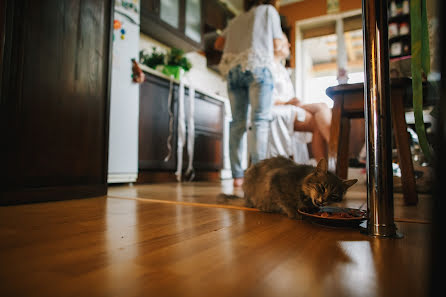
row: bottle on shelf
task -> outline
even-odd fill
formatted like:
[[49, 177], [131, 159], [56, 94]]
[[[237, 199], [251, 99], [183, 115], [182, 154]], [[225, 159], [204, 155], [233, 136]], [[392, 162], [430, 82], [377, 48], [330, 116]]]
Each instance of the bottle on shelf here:
[[410, 10], [409, 0], [403, 0], [402, 9], [403, 14], [409, 14]]
[[400, 22], [399, 29], [399, 35], [406, 35], [410, 33], [409, 23], [407, 22], [402, 22], [401, 24]]
[[394, 17], [397, 16], [397, 7], [396, 2], [395, 0], [391, 0], [390, 3], [390, 17]]
[[395, 37], [399, 35], [399, 26], [397, 22], [390, 22], [388, 26], [388, 37], [391, 38]]

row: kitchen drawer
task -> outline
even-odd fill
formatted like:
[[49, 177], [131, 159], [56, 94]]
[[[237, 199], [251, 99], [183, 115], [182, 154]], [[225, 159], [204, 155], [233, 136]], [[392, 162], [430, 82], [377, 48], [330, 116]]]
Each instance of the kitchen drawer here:
[[194, 117], [195, 125], [196, 129], [209, 132], [221, 134], [223, 133], [224, 117], [224, 103], [220, 101], [207, 96], [200, 93], [196, 93], [195, 98], [195, 112]]
[[[223, 139], [221, 135], [210, 133], [205, 131], [195, 130], [194, 158], [193, 165], [196, 170], [221, 170], [223, 167]], [[183, 160], [187, 160], [187, 156], [186, 158]]]

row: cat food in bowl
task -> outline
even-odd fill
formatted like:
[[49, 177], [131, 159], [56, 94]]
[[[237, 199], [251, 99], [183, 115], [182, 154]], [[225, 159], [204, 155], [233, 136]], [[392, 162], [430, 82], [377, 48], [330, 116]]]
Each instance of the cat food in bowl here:
[[351, 208], [329, 207], [320, 207], [322, 208], [307, 210], [303, 209], [299, 209], [298, 212], [305, 217], [315, 222], [332, 225], [357, 225], [361, 222], [367, 218], [365, 210], [355, 209]]

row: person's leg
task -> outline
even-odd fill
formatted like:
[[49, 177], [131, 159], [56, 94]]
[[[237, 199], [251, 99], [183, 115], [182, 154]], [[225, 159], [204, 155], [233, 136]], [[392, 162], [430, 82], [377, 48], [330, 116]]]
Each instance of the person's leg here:
[[271, 114], [273, 90], [273, 80], [271, 72], [266, 68], [259, 68], [252, 72], [252, 80], [249, 87], [249, 97], [251, 105], [251, 118], [252, 138], [250, 148], [250, 158], [253, 165], [266, 158], [268, 141], [269, 127], [271, 119]]
[[313, 135], [311, 145], [312, 152], [315, 160], [318, 162], [323, 158], [326, 158], [326, 143], [323, 136], [322, 135], [319, 130], [316, 129], [313, 133]]
[[315, 122], [316, 118], [310, 112], [306, 111], [305, 120], [301, 122], [296, 119], [294, 123], [294, 130], [304, 132], [311, 132], [313, 133], [311, 145], [313, 155], [317, 162], [321, 159], [326, 157], [326, 143], [324, 138], [321, 132]]
[[241, 183], [244, 173], [242, 166], [242, 162], [245, 149], [245, 140], [247, 120], [247, 115], [249, 102], [248, 89], [240, 86], [234, 82], [232, 83], [228, 80], [228, 96], [230, 101], [232, 116], [232, 120], [230, 124], [229, 150], [232, 175], [234, 179], [234, 185], [239, 186]]
[[324, 103], [316, 103], [312, 104], [307, 104], [300, 106], [302, 108], [314, 115], [315, 121], [316, 126], [317, 124], [318, 129], [327, 143], [329, 142], [332, 116], [332, 112], [330, 108]]

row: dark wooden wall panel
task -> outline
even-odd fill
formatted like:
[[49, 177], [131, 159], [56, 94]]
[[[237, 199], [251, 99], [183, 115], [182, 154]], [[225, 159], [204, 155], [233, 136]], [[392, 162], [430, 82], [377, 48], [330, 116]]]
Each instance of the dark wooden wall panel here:
[[[100, 195], [106, 194], [108, 139], [109, 79], [110, 44], [113, 0], [57, 0], [49, 1], [13, 0], [6, 2], [6, 42], [3, 52], [1, 95], [1, 135], [7, 145], [1, 148], [2, 169], [1, 174], [2, 191], [1, 204], [42, 201]], [[71, 192], [64, 195], [64, 186]], [[76, 195], [76, 187], [82, 190]]]

